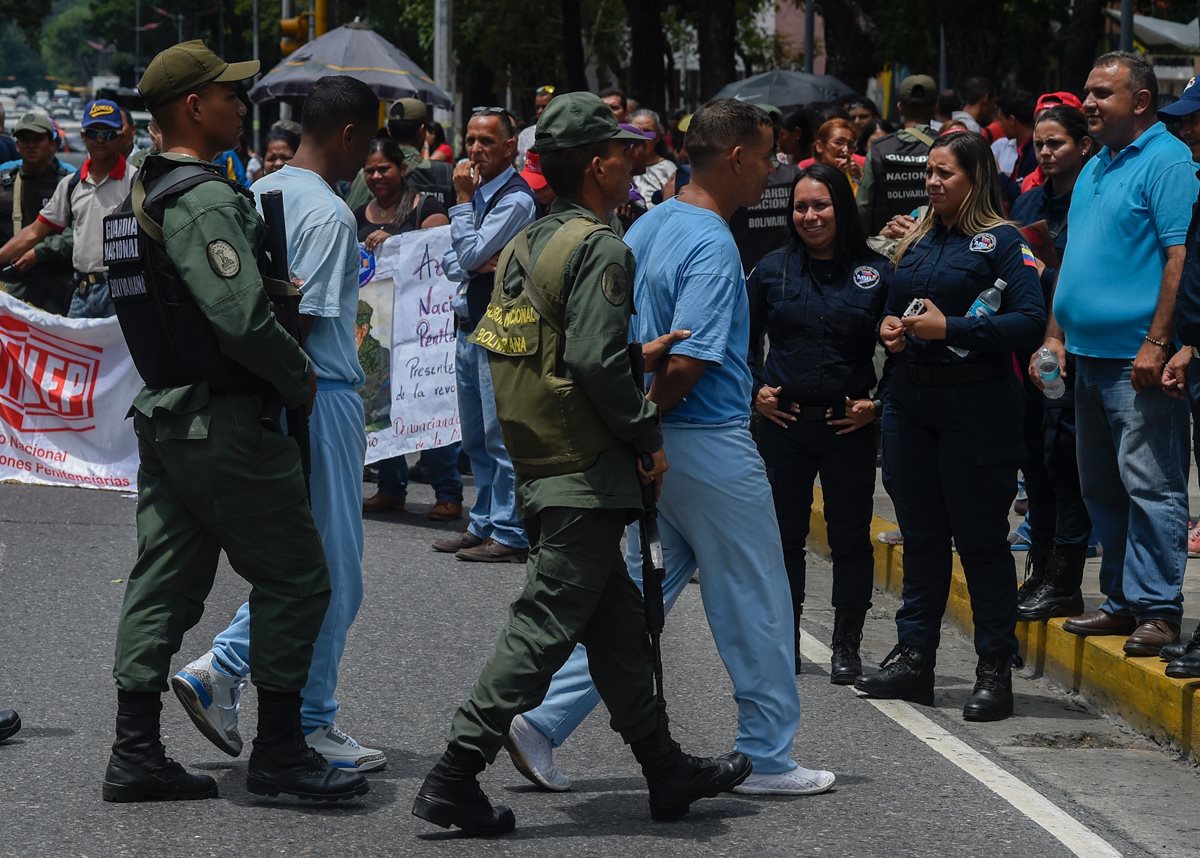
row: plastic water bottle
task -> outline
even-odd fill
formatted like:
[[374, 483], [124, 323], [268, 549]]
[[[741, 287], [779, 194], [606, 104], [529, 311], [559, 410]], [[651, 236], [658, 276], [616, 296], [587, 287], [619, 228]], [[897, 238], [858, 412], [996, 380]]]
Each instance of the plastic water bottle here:
[[1042, 347], [1037, 351], [1036, 370], [1042, 381], [1044, 394], [1047, 399], [1060, 399], [1065, 393], [1065, 384], [1062, 378], [1058, 357], [1046, 347]]
[[[1007, 287], [1007, 282], [998, 278], [993, 285], [979, 295], [965, 314], [967, 318], [976, 316], [980, 317], [994, 314], [1000, 309], [1003, 290]], [[969, 350], [948, 346], [949, 350], [960, 357], [965, 358], [970, 354]]]

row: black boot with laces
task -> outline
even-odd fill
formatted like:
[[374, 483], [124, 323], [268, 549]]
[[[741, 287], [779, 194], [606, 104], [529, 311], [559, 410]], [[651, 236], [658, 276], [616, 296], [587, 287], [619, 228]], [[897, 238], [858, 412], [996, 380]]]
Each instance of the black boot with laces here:
[[1046, 583], [1050, 580], [1051, 572], [1055, 559], [1055, 551], [1050, 548], [1040, 548], [1031, 546], [1027, 554], [1023, 584], [1018, 589], [1017, 597], [1018, 605], [1022, 604], [1039, 590]]
[[1161, 660], [1168, 663], [1176, 660], [1182, 658], [1189, 649], [1195, 649], [1200, 652], [1200, 624], [1198, 624], [1189, 640], [1181, 640], [1173, 644], [1169, 644], [1162, 647], [1159, 654]]
[[836, 608], [831, 646], [831, 660], [830, 679], [831, 683], [841, 685], [851, 685], [863, 673], [860, 651], [867, 606], [856, 606], [852, 608]]
[[966, 721], [986, 722], [1004, 720], [1012, 715], [1014, 709], [1011, 670], [1014, 665], [1021, 666], [1021, 660], [1015, 656], [981, 656], [978, 661], [976, 672], [976, 681], [973, 692], [964, 706], [963, 716]]
[[932, 705], [934, 697], [934, 669], [937, 651], [898, 644], [880, 664], [881, 671], [871, 676], [861, 676], [854, 683], [855, 688], [873, 697], [881, 699], [901, 699], [924, 705]]
[[136, 802], [217, 798], [216, 780], [208, 776], [191, 774], [167, 755], [160, 739], [161, 698], [157, 693], [118, 691], [118, 710], [116, 722], [116, 737], [102, 787], [102, 799], [109, 802]]
[[1086, 562], [1087, 544], [1056, 546], [1052, 556], [1048, 573], [1044, 581], [1023, 598], [1018, 595], [1018, 619], [1022, 621], [1038, 621], [1060, 616], [1076, 616], [1084, 612], [1081, 585]]
[[713, 797], [732, 790], [752, 773], [751, 761], [743, 754], [736, 752], [715, 758], [694, 757], [683, 753], [667, 732], [662, 737], [657, 731], [649, 736], [629, 744], [639, 763], [648, 786], [651, 817], [657, 821], [668, 821], [687, 815], [692, 803], [700, 799]]
[[482, 754], [451, 744], [435, 766], [426, 777], [414, 801], [412, 813], [416, 816], [443, 828], [456, 827], [468, 834], [479, 836], [497, 836], [511, 832], [515, 827], [515, 816], [508, 807], [500, 805], [493, 806], [478, 784], [477, 776], [487, 766]]

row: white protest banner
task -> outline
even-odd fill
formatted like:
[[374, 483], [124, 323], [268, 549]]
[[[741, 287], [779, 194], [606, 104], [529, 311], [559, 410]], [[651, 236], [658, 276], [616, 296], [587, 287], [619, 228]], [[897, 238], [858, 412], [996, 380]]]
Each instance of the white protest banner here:
[[141, 384], [116, 319], [72, 320], [46, 313], [0, 292], [0, 478], [36, 484], [131, 490], [136, 486], [138, 455], [132, 423], [124, 418]]
[[[359, 342], [359, 359], [368, 378], [362, 391], [368, 430], [367, 463], [461, 441], [455, 377], [455, 317], [450, 303], [459, 285], [445, 278], [440, 261], [450, 244], [450, 226], [408, 232], [388, 239], [380, 246], [377, 258], [364, 251], [364, 268], [360, 283], [360, 300], [356, 331]], [[390, 401], [385, 408], [382, 392], [390, 390]]]

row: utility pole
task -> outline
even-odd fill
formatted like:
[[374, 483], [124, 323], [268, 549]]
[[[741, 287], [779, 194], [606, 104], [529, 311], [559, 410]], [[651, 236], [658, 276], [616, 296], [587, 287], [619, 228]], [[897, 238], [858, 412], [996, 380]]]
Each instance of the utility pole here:
[[804, 71], [812, 75], [814, 69], [815, 37], [815, 0], [806, 0], [805, 18]]
[[135, 39], [134, 50], [134, 81], [135, 85], [140, 78], [142, 70], [141, 67], [141, 52], [140, 48], [141, 40], [141, 27], [140, 0], [134, 0], [135, 27], [134, 28]]
[[[293, 17], [294, 11], [293, 0], [281, 0], [281, 18], [285, 19]], [[285, 101], [281, 101], [279, 105], [279, 112], [278, 114], [280, 119], [292, 119], [292, 106]]]
[[1133, 47], [1133, 28], [1134, 6], [1133, 0], [1122, 0], [1121, 5], [1121, 24], [1120, 41], [1119, 46], [1121, 51], [1132, 51]]
[[[257, 62], [260, 58], [259, 26], [260, 6], [260, 0], [253, 0], [252, 9], [252, 58]], [[252, 130], [251, 139], [253, 152], [261, 153], [261, 111], [259, 103], [255, 101], [252, 107]]]
[[[438, 86], [453, 97], [455, 91], [454, 84], [452, 33], [453, 7], [452, 0], [435, 0], [434, 7], [434, 78]], [[435, 117], [444, 124], [453, 124], [454, 118], [450, 112], [440, 108], [435, 111]], [[447, 128], [449, 139], [451, 128]]]

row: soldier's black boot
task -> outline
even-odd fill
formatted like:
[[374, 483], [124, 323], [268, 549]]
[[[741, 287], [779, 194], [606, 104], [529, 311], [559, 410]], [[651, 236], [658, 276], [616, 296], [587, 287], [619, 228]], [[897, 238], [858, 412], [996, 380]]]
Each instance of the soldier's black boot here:
[[118, 711], [116, 721], [116, 737], [103, 783], [102, 798], [109, 802], [138, 802], [162, 800], [191, 800], [216, 798], [218, 794], [216, 783], [212, 777], [191, 774], [166, 755], [160, 737], [161, 700], [159, 693], [139, 693], [118, 691]]
[[657, 731], [649, 736], [631, 743], [630, 747], [639, 763], [648, 785], [651, 816], [655, 821], [667, 821], [679, 818], [687, 814], [693, 802], [729, 791], [744, 781], [752, 773], [751, 761], [743, 754], [736, 752], [715, 758], [694, 757], [683, 753], [678, 744], [667, 735], [661, 741]]
[[0, 711], [0, 743], [17, 734], [21, 728], [21, 720], [18, 713], [12, 710]]
[[1051, 570], [1055, 561], [1055, 552], [1053, 547], [1037, 547], [1031, 546], [1027, 553], [1024, 580], [1018, 590], [1017, 599], [1019, 607], [1051, 579]]
[[259, 686], [259, 723], [247, 769], [247, 788], [250, 793], [274, 797], [281, 793], [308, 800], [333, 801], [355, 798], [369, 792], [369, 783], [361, 774], [338, 769], [330, 765], [325, 758], [306, 743], [300, 721], [300, 692], [276, 692]]
[[1014, 660], [1020, 665], [1020, 660], [1012, 656], [981, 656], [977, 662], [976, 681], [973, 692], [964, 706], [963, 716], [966, 721], [996, 721], [1003, 720], [1011, 716], [1014, 709], [1011, 672]]
[[880, 665], [881, 671], [871, 676], [860, 676], [854, 683], [855, 688], [873, 697], [881, 699], [901, 699], [924, 705], [932, 705], [934, 698], [934, 670], [936, 658], [936, 650], [897, 644]]
[[478, 784], [477, 776], [487, 765], [481, 754], [451, 744], [421, 785], [413, 804], [412, 814], [443, 828], [456, 827], [471, 835], [496, 836], [511, 832], [515, 827], [515, 817], [508, 807], [500, 805], [493, 806]]
[[1161, 660], [1168, 663], [1174, 661], [1183, 657], [1190, 647], [1194, 644], [1198, 651], [1200, 648], [1200, 625], [1199, 623], [1188, 641], [1181, 638], [1178, 642], [1164, 646], [1160, 649], [1159, 656]]
[[861, 642], [866, 611], [866, 606], [858, 606], [851, 608], [836, 608], [831, 646], [832, 651], [830, 677], [831, 684], [850, 685], [862, 674], [862, 664], [859, 650]]
[[1041, 585], [1018, 602], [1018, 619], [1024, 621], [1038, 621], [1059, 616], [1076, 616], [1083, 613], [1084, 609], [1081, 587], [1087, 552], [1087, 544], [1082, 545], [1058, 546], [1054, 550], [1048, 575]]
[[[1168, 677], [1177, 678], [1200, 678], [1200, 625], [1199, 623], [1190, 640], [1183, 645], [1183, 651], [1169, 661], [1165, 672]], [[1168, 647], [1163, 647], [1159, 654], [1165, 657]], [[1177, 648], [1180, 644], [1170, 645]]]

